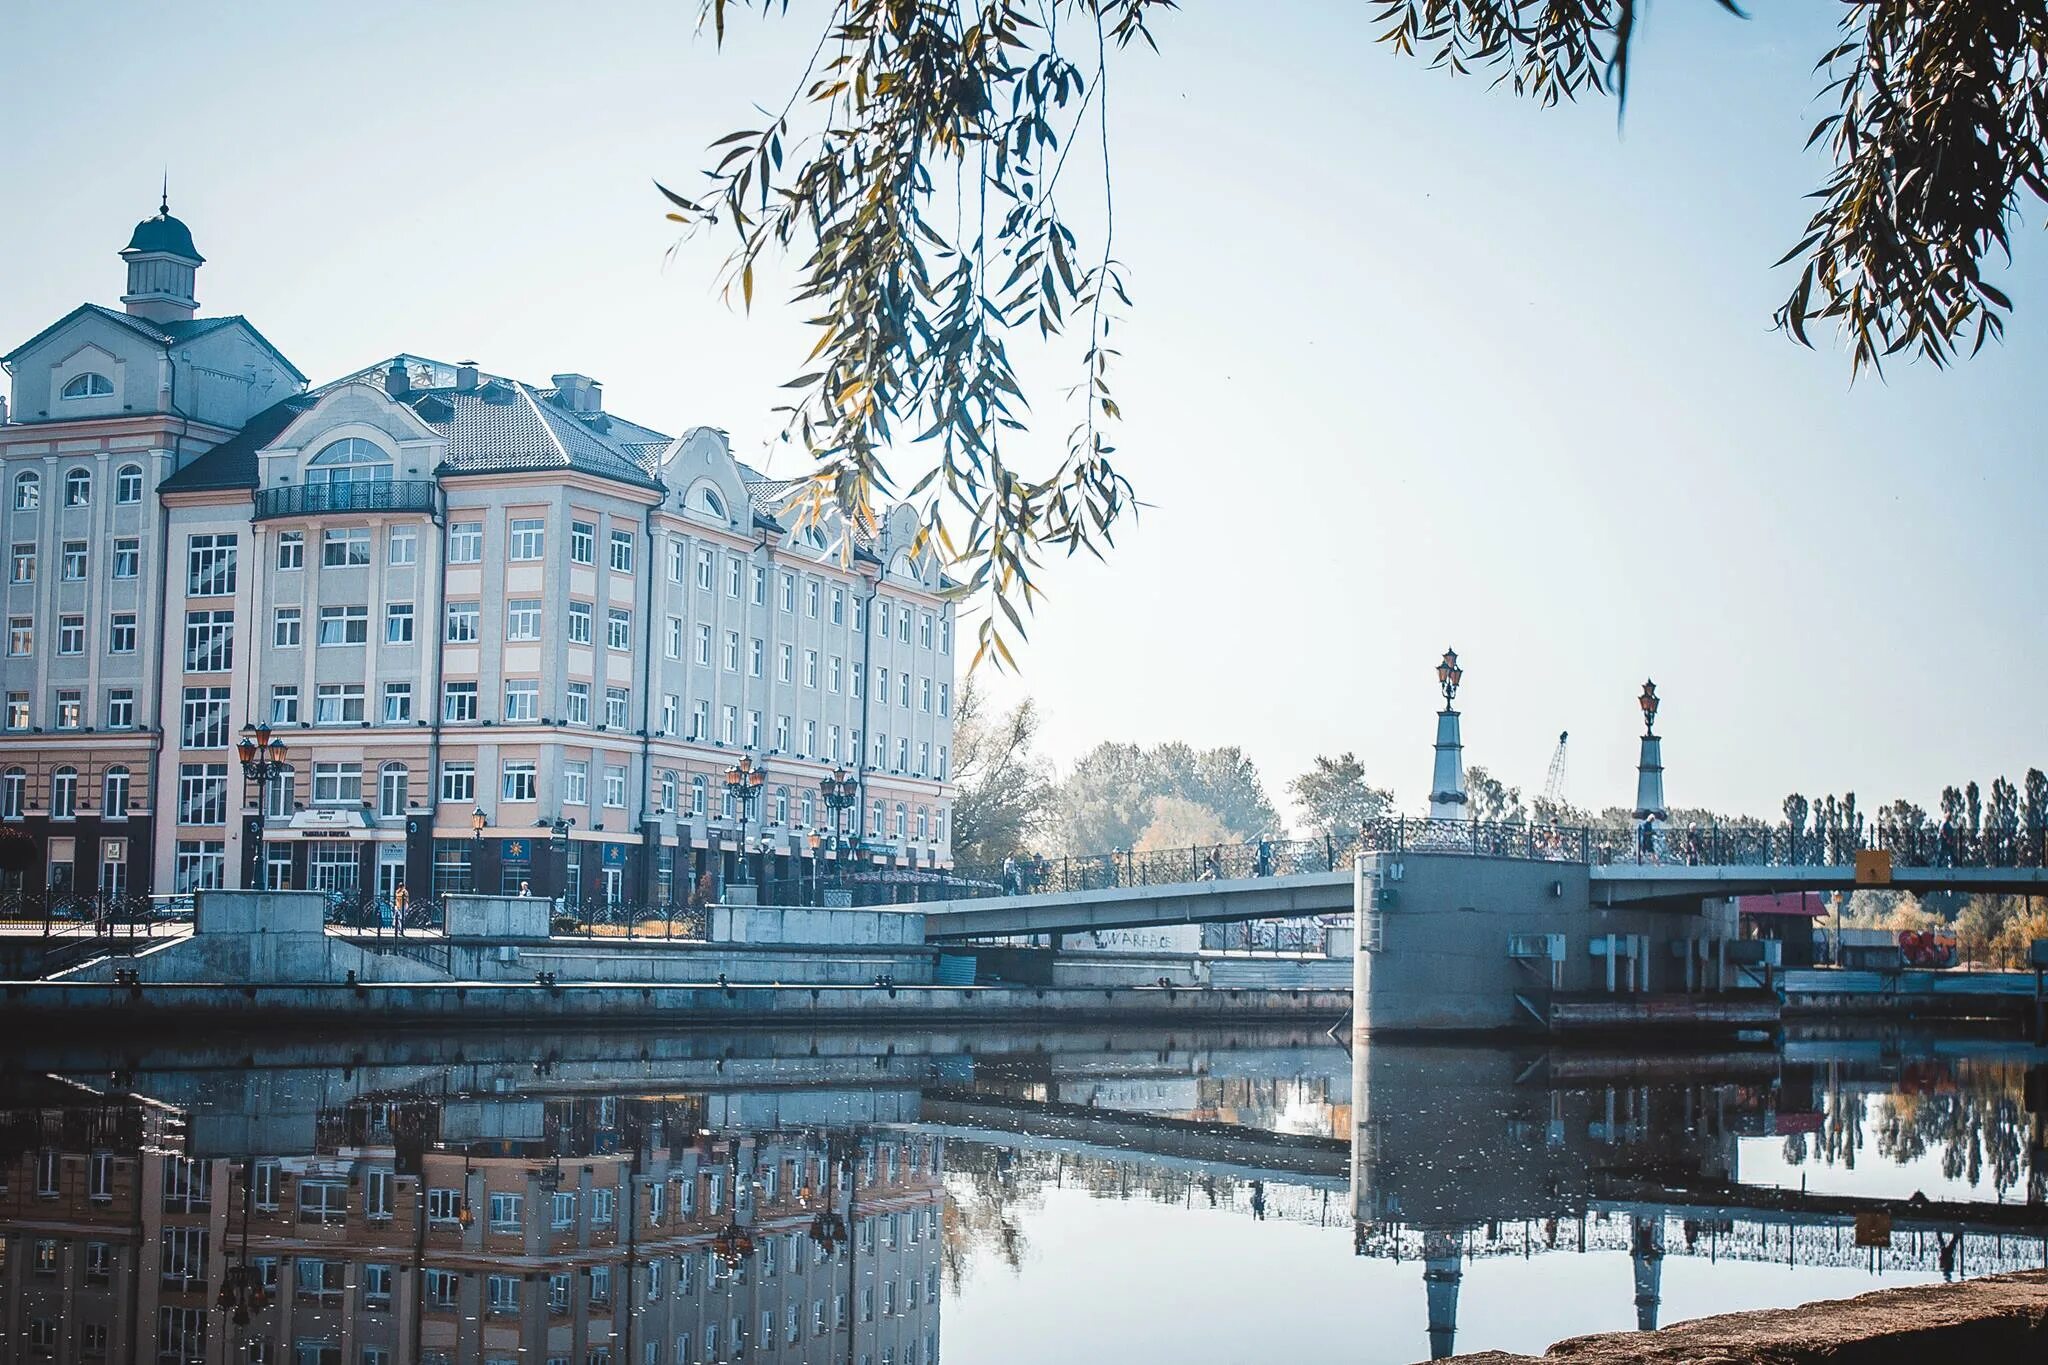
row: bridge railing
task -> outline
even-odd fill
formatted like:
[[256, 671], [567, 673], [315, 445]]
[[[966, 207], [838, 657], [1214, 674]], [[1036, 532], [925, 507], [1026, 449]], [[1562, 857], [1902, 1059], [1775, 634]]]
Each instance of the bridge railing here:
[[1491, 821], [1394, 817], [1370, 822], [1355, 832], [1301, 840], [1263, 840], [1140, 851], [1120, 850], [1061, 857], [1022, 857], [999, 866], [963, 866], [945, 876], [951, 898], [1076, 892], [1348, 870], [1359, 853], [1419, 852], [1593, 864], [1760, 866], [1847, 866], [1866, 847], [1889, 850], [1897, 866], [2041, 866], [2048, 862], [2048, 836], [2037, 829], [1978, 834], [1934, 828], [1801, 829], [1752, 823], [1640, 827], [1551, 825], [1519, 820]]

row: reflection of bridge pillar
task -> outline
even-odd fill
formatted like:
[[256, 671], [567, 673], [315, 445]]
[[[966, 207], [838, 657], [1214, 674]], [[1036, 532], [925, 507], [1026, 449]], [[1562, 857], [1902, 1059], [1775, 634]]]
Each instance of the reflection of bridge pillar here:
[[1632, 1220], [1632, 1254], [1638, 1331], [1653, 1331], [1657, 1329], [1661, 1292], [1661, 1265], [1665, 1252], [1665, 1233], [1663, 1220], [1653, 1215], [1639, 1215]]
[[1427, 1233], [1424, 1238], [1423, 1253], [1425, 1262], [1424, 1279], [1426, 1295], [1431, 1359], [1442, 1359], [1453, 1355], [1459, 1290], [1462, 1274], [1462, 1263], [1458, 1241], [1449, 1233]]

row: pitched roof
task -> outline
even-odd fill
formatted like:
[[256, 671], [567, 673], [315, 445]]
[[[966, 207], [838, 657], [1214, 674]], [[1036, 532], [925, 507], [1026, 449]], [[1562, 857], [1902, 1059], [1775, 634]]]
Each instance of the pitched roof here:
[[159, 488], [164, 492], [201, 491], [238, 488], [254, 488], [258, 482], [258, 454], [299, 416], [319, 402], [319, 394], [299, 392], [253, 415], [238, 433], [203, 454], [164, 480]]
[[416, 391], [403, 400], [429, 425], [449, 438], [449, 448], [440, 471], [455, 475], [571, 469], [658, 490], [662, 488], [635, 453], [578, 417], [545, 400], [534, 386], [493, 376], [464, 391], [453, 386]]
[[242, 315], [210, 316], [181, 321], [158, 322], [94, 303], [83, 303], [0, 358], [0, 362], [10, 363], [81, 316], [93, 315], [121, 326], [160, 348], [166, 349], [178, 343], [192, 340], [233, 324], [242, 327], [301, 383], [308, 378]]

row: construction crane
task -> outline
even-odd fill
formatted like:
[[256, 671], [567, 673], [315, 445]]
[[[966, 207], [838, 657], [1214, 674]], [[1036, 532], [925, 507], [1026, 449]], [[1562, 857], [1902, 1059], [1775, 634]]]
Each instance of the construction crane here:
[[1568, 730], [1560, 733], [1549, 765], [1543, 797], [1545, 803], [1554, 808], [1565, 801]]

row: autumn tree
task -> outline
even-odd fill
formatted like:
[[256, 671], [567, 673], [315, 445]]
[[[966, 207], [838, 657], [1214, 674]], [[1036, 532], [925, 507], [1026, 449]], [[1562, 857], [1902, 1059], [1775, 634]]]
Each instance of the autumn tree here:
[[[1134, 48], [1157, 50], [1154, 26], [1174, 0], [983, 0], [974, 4], [857, 0], [804, 8], [783, 0], [702, 0], [720, 45], [737, 9], [783, 18], [798, 12], [818, 27], [804, 68], [754, 101], [763, 117], [715, 142], [702, 181], [661, 188], [675, 222], [731, 235], [722, 277], [729, 297], [751, 307], [758, 265], [785, 254], [799, 262], [794, 294], [816, 336], [788, 387], [785, 435], [816, 460], [802, 503], [814, 514], [836, 505], [853, 539], [873, 529], [879, 500], [898, 492], [920, 508], [924, 532], [968, 594], [986, 602], [976, 654], [1005, 664], [1037, 596], [1041, 555], [1101, 550], [1136, 502], [1116, 459], [1111, 330], [1128, 300], [1114, 246], [1111, 74]], [[1940, 366], [2002, 334], [2011, 305], [1984, 265], [2011, 252], [2011, 226], [2048, 195], [2048, 11], [2036, 0], [1866, 0], [1841, 7], [1839, 41], [1817, 55], [1816, 79], [1832, 106], [1808, 137], [1830, 161], [1806, 229], [1779, 263], [1796, 271], [1775, 325], [1803, 345], [1817, 326], [1837, 328], [1849, 347], [1852, 373], [1906, 353]], [[1626, 100], [1645, 0], [1375, 0], [1357, 21], [1392, 52], [1452, 74], [1480, 74], [1545, 108], [1591, 95]], [[1048, 468], [1026, 467], [1009, 438], [1025, 425], [1026, 397], [1009, 345], [1018, 336], [1067, 337], [1076, 367], [1065, 451]], [[1070, 151], [1086, 140], [1100, 175], [1067, 176]], [[1080, 197], [1100, 229], [1085, 242], [1073, 227]], [[884, 455], [897, 445], [920, 457], [893, 470]]]

